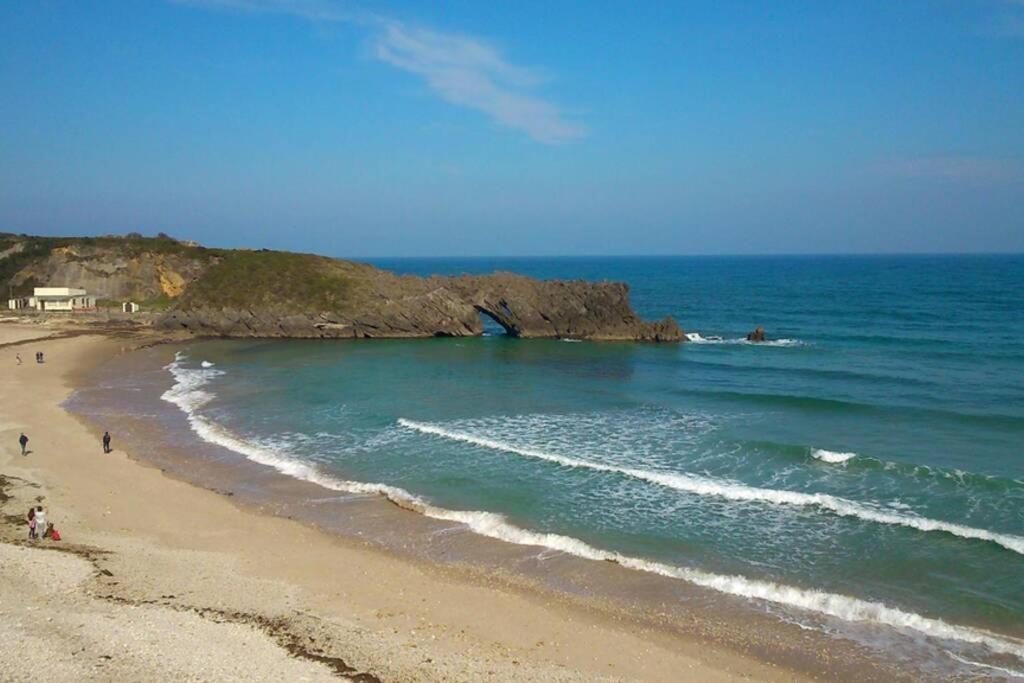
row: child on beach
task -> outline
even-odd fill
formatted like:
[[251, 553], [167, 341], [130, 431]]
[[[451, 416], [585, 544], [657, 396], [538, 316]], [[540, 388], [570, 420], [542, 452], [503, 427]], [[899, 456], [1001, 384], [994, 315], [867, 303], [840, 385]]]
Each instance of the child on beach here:
[[34, 508], [30, 508], [27, 515], [28, 532], [28, 536], [30, 540], [34, 540], [36, 537], [36, 527], [35, 510]]

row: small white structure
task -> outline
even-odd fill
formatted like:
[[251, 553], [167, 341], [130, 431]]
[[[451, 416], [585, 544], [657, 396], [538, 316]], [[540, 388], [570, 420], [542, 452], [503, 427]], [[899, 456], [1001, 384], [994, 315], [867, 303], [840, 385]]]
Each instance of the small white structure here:
[[33, 307], [32, 300], [30, 297], [17, 297], [8, 299], [8, 308], [11, 310], [21, 310], [31, 308]]
[[140, 307], [137, 303], [133, 302], [122, 302], [122, 312], [127, 313], [135, 313], [139, 311]]
[[96, 300], [94, 296], [88, 295], [85, 289], [63, 287], [36, 287], [34, 291], [34, 296], [30, 298], [30, 306], [39, 311], [62, 311], [66, 312], [96, 310]]

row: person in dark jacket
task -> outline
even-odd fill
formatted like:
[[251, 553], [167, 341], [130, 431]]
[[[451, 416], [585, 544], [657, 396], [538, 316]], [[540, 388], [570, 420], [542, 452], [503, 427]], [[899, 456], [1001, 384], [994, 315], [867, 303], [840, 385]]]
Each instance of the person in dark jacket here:
[[104, 453], [110, 453], [112, 449], [110, 445], [111, 443], [111, 435], [106, 430], [102, 438], [103, 447]]
[[19, 443], [21, 447], [21, 451], [23, 456], [27, 455], [27, 445], [29, 441], [28, 437], [23, 433], [21, 433], [19, 439]]

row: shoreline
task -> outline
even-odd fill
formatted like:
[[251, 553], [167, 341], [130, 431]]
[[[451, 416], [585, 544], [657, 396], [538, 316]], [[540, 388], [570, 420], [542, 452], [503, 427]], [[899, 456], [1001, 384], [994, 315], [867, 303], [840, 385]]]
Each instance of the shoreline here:
[[[863, 679], [866, 671], [875, 670], [885, 681], [909, 674], [848, 640], [838, 640], [778, 616], [773, 608], [674, 576], [638, 569], [629, 557], [598, 558], [552, 549], [546, 536], [503, 522], [491, 513], [441, 509], [403, 490], [378, 484], [341, 481], [330, 473], [300, 465], [293, 472], [292, 462], [245, 440], [225, 428], [195, 416], [164, 395], [192, 383], [167, 370], [184, 350], [172, 345], [140, 352], [89, 379], [93, 387], [75, 395], [100, 394], [83, 405], [77, 401], [72, 412], [90, 423], [113, 412], [122, 420], [117, 433], [134, 435], [135, 450], [146, 464], [159, 467], [165, 474], [231, 498], [232, 502], [247, 509], [297, 520], [314, 529], [471, 582], [497, 585], [533, 599], [564, 601], [577, 608], [691, 645], [744, 653], [769, 666], [831, 678]], [[124, 391], [132, 396], [130, 405], [114, 397]], [[142, 421], [122, 416], [140, 412]], [[124, 381], [123, 374], [143, 379]], [[147, 446], [159, 442], [157, 451]]]
[[[346, 667], [387, 680], [477, 679], [510, 680], [534, 677], [567, 680], [607, 677], [636, 680], [662, 680], [679, 677], [706, 680], [803, 680], [801, 673], [701, 641], [651, 628], [642, 630], [610, 612], [484, 574], [473, 579], [468, 573], [402, 557], [271, 514], [262, 514], [227, 497], [183, 482], [118, 449], [104, 457], [88, 427], [61, 406], [84, 372], [119, 353], [118, 340], [86, 335], [35, 341], [50, 360], [43, 366], [24, 364], [18, 370], [34, 372], [31, 402], [12, 401], [27, 387], [21, 375], [3, 389], [3, 400], [13, 408], [4, 423], [3, 474], [36, 483], [64, 537], [60, 548], [88, 546], [94, 575], [76, 584], [75, 591], [91, 597], [99, 594], [110, 609], [126, 600], [149, 605], [159, 611], [248, 615], [242, 622], [263, 624], [264, 654], [305, 666], [319, 657], [342, 661]], [[17, 540], [24, 528], [8, 520], [3, 536], [4, 551], [43, 553]], [[22, 463], [10, 445], [23, 428], [38, 454]], [[10, 490], [4, 514], [11, 515], [23, 506], [29, 483]], [[18, 672], [17, 647], [0, 664], [15, 677], [39, 674], [38, 668]], [[285, 642], [296, 652], [305, 648], [312, 657], [294, 658], [280, 643]], [[12, 349], [2, 348], [0, 360], [14, 366]], [[333, 677], [340, 672], [319, 661], [318, 666]], [[17, 628], [4, 639], [18, 643]]]

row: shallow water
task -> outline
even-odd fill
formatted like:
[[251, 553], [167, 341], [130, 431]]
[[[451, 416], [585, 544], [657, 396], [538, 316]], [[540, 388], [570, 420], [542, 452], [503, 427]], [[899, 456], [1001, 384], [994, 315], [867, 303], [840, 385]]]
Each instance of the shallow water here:
[[[486, 272], [496, 267], [535, 276], [625, 280], [631, 284], [634, 305], [644, 316], [674, 315], [696, 342], [663, 346], [508, 339], [492, 324], [488, 338], [340, 343], [209, 341], [192, 344], [169, 369], [176, 384], [164, 397], [186, 412], [198, 435], [292, 475], [339, 489], [382, 492], [438, 519], [461, 522], [483, 535], [598, 559], [762, 602], [811, 628], [841, 630], [844, 623], [891, 629], [894, 640], [873, 634], [870, 646], [884, 649], [905, 638], [951, 671], [967, 662], [967, 674], [1003, 676], [1024, 670], [1024, 338], [1024, 259], [1017, 257], [584, 259], [489, 261], [403, 260], [380, 264], [404, 272]], [[753, 346], [740, 340], [757, 323], [777, 342]]]

